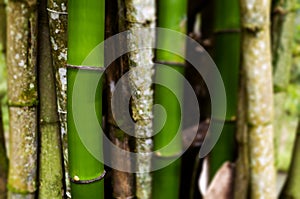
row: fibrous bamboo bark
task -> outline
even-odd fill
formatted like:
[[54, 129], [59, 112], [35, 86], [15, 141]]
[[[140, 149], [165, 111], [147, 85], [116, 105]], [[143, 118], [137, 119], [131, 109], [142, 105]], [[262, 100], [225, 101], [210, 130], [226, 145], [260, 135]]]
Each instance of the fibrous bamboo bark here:
[[132, 117], [135, 123], [136, 149], [136, 153], [138, 153], [137, 164], [138, 171], [136, 175], [136, 194], [137, 198], [142, 198], [144, 199], [151, 198], [151, 184], [152, 178], [150, 173], [149, 173], [151, 165], [151, 158], [149, 155], [141, 153], [151, 152], [153, 143], [151, 138], [152, 134], [152, 116], [153, 96], [153, 92], [151, 88], [153, 72], [153, 60], [154, 52], [149, 47], [154, 46], [155, 38], [155, 30], [143, 31], [143, 35], [136, 33], [140, 33], [140, 28], [155, 28], [155, 0], [125, 0], [125, 6], [126, 14], [125, 19], [127, 22], [126, 29], [130, 30], [127, 39], [128, 48], [138, 49], [142, 47], [147, 47], [149, 49], [135, 50], [130, 52], [128, 56], [129, 66], [131, 71], [129, 77], [129, 82], [132, 92], [132, 101], [131, 105], [132, 113]]
[[280, 196], [281, 199], [300, 199], [299, 185], [300, 183], [300, 169], [299, 171], [300, 163], [300, 123], [299, 121], [298, 126], [296, 140], [295, 140], [293, 153], [291, 165], [288, 173], [288, 177]]
[[[273, 2], [273, 3], [272, 32], [272, 55], [273, 63], [273, 83], [275, 90], [274, 100], [275, 106], [275, 116], [274, 120], [275, 138], [275, 143], [276, 165], [278, 169], [282, 170], [286, 170], [290, 163], [290, 158], [286, 160], [285, 156], [291, 156], [292, 150], [288, 148], [293, 144], [288, 143], [286, 137], [295, 137], [294, 131], [286, 132], [286, 128], [290, 126], [290, 116], [286, 113], [284, 105], [286, 100], [287, 94], [287, 89], [289, 84], [292, 62], [292, 55], [294, 36], [295, 24], [296, 8], [296, 0], [277, 0]], [[287, 132], [291, 135], [286, 136]], [[296, 126], [293, 127], [296, 129]]]
[[250, 161], [251, 185], [251, 199], [262, 198], [276, 198], [276, 175], [274, 163], [273, 128], [273, 98], [272, 75], [271, 57], [270, 34], [270, 0], [241, 0], [241, 16], [243, 32], [242, 47], [242, 67], [245, 72], [246, 94], [248, 104], [247, 113], [247, 117]]
[[[120, 129], [114, 118], [113, 113], [113, 104], [112, 100], [113, 96], [113, 92], [116, 87], [118, 81], [127, 70], [128, 72], [128, 65], [124, 56], [119, 59], [115, 60], [106, 70], [107, 93], [107, 101], [108, 105], [106, 126], [111, 142], [116, 146], [124, 150], [128, 151], [132, 151], [133, 147], [130, 146], [131, 137]], [[111, 174], [112, 196], [114, 198], [134, 198], [134, 173], [125, 172], [114, 169], [112, 169]], [[124, 12], [124, 1], [113, 0], [106, 3], [106, 38], [108, 38], [119, 32], [124, 31], [124, 22], [118, 17], [122, 16], [121, 11], [122, 9]], [[126, 164], [126, 168], [131, 168], [133, 164], [128, 157], [118, 153], [112, 153], [115, 151], [112, 151], [111, 156], [112, 161], [116, 167]], [[109, 56], [116, 53], [116, 48], [112, 45], [113, 46], [107, 46], [105, 53], [108, 57]], [[123, 96], [130, 96], [130, 89], [124, 85], [121, 92]], [[119, 98], [117, 103], [123, 104], [127, 104], [119, 101], [123, 100], [127, 100], [124, 98]], [[123, 118], [125, 122], [129, 118]]]
[[39, 86], [39, 129], [40, 133], [39, 140], [40, 138], [39, 169], [39, 188], [38, 199], [50, 198], [57, 199], [62, 198], [63, 190], [62, 156], [59, 122], [57, 112], [57, 108], [55, 84], [53, 65], [52, 63], [51, 48], [49, 33], [48, 19], [46, 7], [47, 0], [40, 0], [39, 5], [39, 20], [38, 25], [39, 29], [38, 38], [38, 64]]
[[36, 64], [37, 24], [37, 3], [35, 0], [19, 1], [12, 1], [8, 1], [7, 24], [7, 46], [10, 46], [7, 50], [8, 84], [8, 100], [10, 119], [10, 141], [9, 145], [10, 149], [9, 177], [8, 182], [9, 194], [9, 198], [33, 198], [36, 190], [37, 156], [37, 109], [36, 107], [38, 102], [37, 89]]
[[66, 107], [67, 99], [66, 89], [67, 89], [66, 73], [67, 49], [67, 4], [68, 0], [48, 0], [47, 3], [48, 17], [50, 32], [50, 36], [52, 59], [55, 74], [58, 110], [61, 130], [63, 154], [66, 189], [68, 197], [70, 196], [70, 184], [69, 179], [68, 170], [67, 131]]

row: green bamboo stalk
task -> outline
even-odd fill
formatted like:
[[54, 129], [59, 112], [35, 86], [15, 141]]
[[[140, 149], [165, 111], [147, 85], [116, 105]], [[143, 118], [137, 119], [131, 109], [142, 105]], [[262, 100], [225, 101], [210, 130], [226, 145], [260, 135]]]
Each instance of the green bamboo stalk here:
[[[127, 151], [131, 151], [135, 147], [130, 146], [131, 137], [120, 129], [114, 118], [112, 111], [113, 106], [112, 99], [113, 95], [112, 91], [116, 88], [116, 85], [118, 81], [122, 76], [125, 71], [128, 71], [128, 66], [125, 59], [120, 58], [112, 63], [106, 71], [107, 93], [107, 101], [108, 105], [106, 126], [111, 142], [116, 146], [122, 149]], [[111, 175], [111, 180], [112, 192], [111, 194], [113, 198], [134, 198], [134, 173], [125, 172], [114, 169], [112, 169], [110, 173]], [[124, 2], [117, 0], [111, 0], [106, 3], [106, 39], [113, 35], [124, 30], [124, 25], [119, 13], [123, 10], [124, 12]], [[126, 157], [125, 155], [120, 155], [120, 153], [115, 153], [112, 149], [110, 157], [112, 161], [116, 167], [120, 167], [126, 165], [127, 168], [131, 168], [133, 163], [130, 161], [123, 161], [125, 160], [129, 160], [130, 157]], [[105, 53], [111, 55], [116, 53], [116, 48], [112, 45], [107, 47], [107, 51]], [[122, 88], [122, 94], [125, 96], [130, 96], [130, 90], [124, 86]], [[119, 98], [118, 101], [121, 104], [127, 104], [120, 102], [122, 100], [127, 100], [124, 98]], [[125, 122], [129, 118], [124, 118], [123, 118]]]
[[38, 38], [38, 64], [39, 86], [39, 101], [40, 99], [39, 113], [40, 146], [39, 161], [40, 161], [39, 168], [39, 188], [38, 199], [50, 198], [57, 199], [62, 198], [63, 192], [63, 187], [62, 183], [63, 179], [62, 166], [62, 160], [59, 121], [57, 113], [54, 72], [52, 63], [51, 48], [49, 33], [48, 19], [46, 7], [47, 7], [47, 0], [40, 0], [39, 5], [39, 20], [38, 25], [39, 29]]
[[[182, 149], [181, 136], [179, 136], [177, 140], [173, 140], [176, 143], [173, 148], [163, 151], [159, 149], [162, 148], [171, 142], [174, 137], [176, 136], [177, 132], [181, 132], [180, 126], [181, 120], [181, 108], [179, 102], [182, 102], [183, 94], [183, 82], [177, 77], [169, 74], [168, 71], [156, 70], [155, 79], [159, 81], [163, 80], [173, 85], [182, 96], [176, 96], [170, 91], [162, 86], [158, 85], [155, 86], [155, 104], [159, 104], [165, 108], [167, 115], [166, 121], [160, 132], [154, 138], [154, 148], [157, 152], [158, 157], [167, 159], [181, 153]], [[153, 198], [179, 198], [180, 184], [181, 159], [178, 159], [166, 167], [154, 172], [153, 177]], [[158, 7], [158, 17], [157, 26], [159, 27], [171, 29], [185, 34], [187, 31], [187, 1], [162, 0], [158, 2], [157, 9]], [[180, 73], [184, 73], [183, 67], [186, 61], [181, 57], [165, 51], [157, 50], [156, 55], [156, 61], [164, 63]], [[186, 43], [185, 39], [177, 41], [166, 39], [169, 35], [158, 35], [157, 41], [159, 45], [166, 49], [170, 49], [174, 48], [183, 50], [184, 52]], [[154, 130], [159, 124], [163, 120], [160, 115], [155, 115], [154, 122]]]
[[[219, 0], [214, 1], [214, 20], [215, 42], [215, 47], [214, 60], [221, 74], [226, 91], [227, 101], [227, 112], [223, 130], [218, 142], [214, 147], [210, 155], [210, 175], [211, 179], [217, 171], [223, 164], [225, 161], [229, 161], [233, 162], [235, 159], [235, 136], [236, 126], [237, 110], [239, 69], [240, 61], [240, 9], [238, 0], [231, 0], [231, 2]], [[214, 119], [221, 119], [219, 118], [211, 118]]]
[[300, 172], [299, 168], [300, 162], [300, 123], [299, 121], [298, 126], [297, 133], [294, 145], [293, 153], [291, 165], [288, 173], [288, 177], [283, 189], [280, 195], [280, 199], [299, 199], [300, 197], [299, 187], [300, 181]]
[[[274, 129], [275, 135], [275, 145], [276, 165], [278, 169], [283, 170], [287, 170], [289, 166], [291, 159], [286, 159], [287, 154], [291, 157], [292, 150], [291, 146], [293, 145], [286, 141], [285, 141], [287, 124], [291, 123], [289, 115], [286, 112], [284, 106], [286, 100], [287, 94], [287, 88], [289, 84], [292, 62], [292, 55], [294, 36], [295, 27], [296, 5], [296, 0], [289, 0], [279, 1], [277, 0], [273, 2], [272, 33], [272, 50], [273, 72], [273, 85], [275, 89], [274, 101], [275, 107]], [[290, 137], [295, 137], [296, 127], [295, 125], [295, 131], [291, 132]]]
[[8, 78], [8, 101], [10, 120], [10, 140], [9, 144], [10, 150], [10, 156], [8, 186], [9, 191], [8, 198], [33, 198], [36, 191], [37, 157], [37, 107], [38, 102], [36, 70], [36, 54], [37, 50], [36, 46], [37, 42], [37, 2], [34, 0], [22, 1], [8, 1], [7, 24], [7, 47], [7, 56]]
[[271, 57], [270, 34], [270, 1], [268, 0], [261, 1], [261, 0], [254, 1], [250, 0], [241, 0], [241, 18], [243, 31], [242, 48], [242, 64], [245, 75], [246, 91], [247, 105], [247, 116], [250, 162], [250, 171], [251, 175], [250, 182], [251, 189], [250, 194], [252, 199], [263, 198], [276, 198], [276, 173], [274, 163], [273, 128], [273, 98], [272, 75]]
[[136, 174], [136, 197], [146, 199], [151, 198], [151, 190], [152, 177], [149, 172], [151, 167], [151, 157], [145, 153], [147, 152], [151, 152], [153, 143], [151, 138], [152, 132], [152, 120], [153, 92], [151, 87], [153, 72], [153, 64], [152, 60], [154, 55], [152, 49], [132, 50], [130, 48], [138, 48], [147, 46], [148, 47], [154, 46], [155, 36], [154, 30], [144, 31], [144, 35], [138, 34], [141, 27], [142, 28], [155, 28], [155, 0], [146, 0], [142, 1], [138, 0], [125, 0], [125, 19], [127, 22], [125, 29], [129, 30], [129, 35], [127, 40], [127, 44], [129, 48], [128, 62], [130, 70], [135, 72], [129, 73], [129, 82], [132, 94], [131, 106], [132, 112], [132, 117], [135, 123], [136, 148], [137, 158], [137, 166], [138, 170]]
[[[94, 182], [90, 182], [83, 184], [78, 181], [82, 181], [92, 180], [97, 178], [104, 174], [104, 165], [97, 159], [102, 157], [94, 157], [88, 150], [81, 140], [78, 130], [75, 126], [80, 126], [86, 131], [86, 135], [101, 154], [102, 146], [102, 141], [98, 134], [101, 132], [98, 125], [102, 123], [102, 84], [99, 80], [100, 70], [97, 70], [97, 67], [104, 67], [104, 60], [89, 60], [88, 64], [89, 68], [81, 67], [84, 60], [94, 48], [104, 40], [105, 16], [105, 5], [104, 1], [95, 0], [84, 2], [77, 0], [72, 0], [68, 2], [68, 60], [68, 64], [74, 66], [67, 69], [67, 111], [68, 128], [69, 166], [70, 177], [72, 178], [71, 187], [71, 194], [72, 198], [104, 198], [104, 184], [103, 180], [98, 180]], [[88, 110], [97, 110], [97, 121], [93, 117], [93, 113], [88, 112]], [[83, 81], [78, 83], [80, 86], [73, 90], [76, 79], [80, 79]], [[90, 86], [97, 85], [96, 93], [91, 93]], [[74, 114], [79, 112], [83, 115], [78, 115], [75, 117], [80, 117], [80, 121], [74, 121]], [[81, 106], [73, 107], [73, 100], [79, 101]]]
[[55, 73], [55, 80], [57, 97], [57, 101], [61, 132], [62, 140], [64, 166], [66, 190], [68, 196], [70, 196], [70, 185], [68, 171], [68, 164], [67, 127], [67, 119], [66, 115], [67, 109], [67, 95], [66, 91], [67, 87], [66, 75], [67, 49], [67, 0], [48, 0], [47, 3], [48, 16], [50, 32], [50, 36], [52, 59], [53, 65]]

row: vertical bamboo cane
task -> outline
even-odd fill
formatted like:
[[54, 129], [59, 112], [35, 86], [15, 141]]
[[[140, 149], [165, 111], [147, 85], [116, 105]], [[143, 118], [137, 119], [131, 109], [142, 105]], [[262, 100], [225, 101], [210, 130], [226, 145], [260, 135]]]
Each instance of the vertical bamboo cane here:
[[36, 65], [37, 21], [37, 2], [34, 0], [28, 0], [26, 1], [8, 1], [7, 26], [7, 46], [10, 46], [7, 50], [8, 84], [8, 102], [10, 118], [10, 141], [9, 145], [10, 149], [9, 177], [8, 182], [9, 194], [9, 198], [33, 198], [36, 190], [37, 156], [37, 111], [36, 106], [38, 102], [37, 89]]
[[4, 75], [5, 61], [6, 39], [6, 18], [5, 5], [4, 0], [0, 0], [0, 198], [6, 198], [7, 196], [7, 187], [6, 189], [7, 183], [8, 165], [7, 150], [6, 152], [4, 131], [2, 113], [2, 99], [5, 91], [3, 89], [3, 85], [5, 85]]
[[[238, 83], [240, 60], [240, 23], [239, 0], [233, 0], [229, 1], [216, 0], [214, 3], [214, 20], [215, 42], [215, 49], [214, 60], [222, 76], [226, 91], [227, 101], [227, 112], [223, 130], [218, 142], [214, 147], [210, 155], [210, 175], [211, 179], [226, 160], [233, 162], [235, 158], [235, 139], [237, 108]], [[217, 120], [220, 118], [212, 118]]]
[[68, 171], [67, 131], [67, 120], [66, 116], [67, 102], [67, 95], [66, 91], [67, 87], [66, 74], [67, 48], [67, 0], [47, 0], [47, 5], [50, 33], [51, 51], [52, 55], [53, 65], [55, 72], [56, 85], [57, 97], [58, 110], [60, 123], [62, 140], [63, 156], [64, 164], [65, 180], [67, 196], [70, 197], [70, 185]]
[[47, 0], [40, 0], [39, 9], [39, 20], [38, 25], [39, 29], [38, 38], [38, 63], [39, 85], [39, 97], [40, 101], [39, 112], [40, 147], [39, 160], [40, 161], [39, 168], [39, 191], [38, 198], [42, 199], [47, 198], [57, 199], [62, 198], [63, 188], [62, 183], [63, 179], [62, 166], [62, 154], [60, 136], [59, 119], [58, 121], [56, 98], [54, 72], [52, 63], [51, 48], [47, 12], [46, 8]]
[[[108, 106], [107, 115], [106, 128], [109, 134], [110, 139], [114, 145], [122, 149], [127, 151], [131, 151], [135, 147], [129, 146], [132, 138], [120, 129], [117, 124], [114, 118], [112, 111], [113, 106], [112, 99], [113, 94], [112, 92], [116, 87], [117, 82], [121, 77], [125, 71], [128, 71], [128, 65], [124, 57], [120, 57], [122, 58], [116, 60], [110, 65], [106, 71], [107, 91], [107, 100]], [[114, 169], [112, 169], [111, 174], [112, 196], [114, 198], [134, 198], [134, 173], [125, 172]], [[124, 9], [124, 2], [117, 0], [113, 0], [106, 3], [106, 39], [113, 35], [124, 30], [124, 22], [122, 19], [123, 15], [121, 14]], [[133, 163], [129, 161], [129, 157], [112, 152], [111, 157], [112, 162], [117, 166], [126, 164], [128, 168], [132, 167]], [[108, 56], [114, 54], [116, 50], [114, 46], [107, 46], [105, 54]], [[130, 96], [130, 90], [124, 86], [122, 90], [122, 94], [126, 96]], [[128, 118], [124, 118], [125, 122]], [[117, 100], [123, 100], [122, 98]]]
[[[181, 108], [179, 102], [182, 102], [183, 95], [180, 100], [171, 92], [162, 86], [156, 84], [155, 89], [155, 103], [159, 104], [165, 108], [167, 113], [167, 118], [163, 128], [154, 138], [154, 147], [158, 152], [159, 158], [167, 158], [175, 156], [181, 153], [182, 147], [181, 139], [176, 140], [176, 147], [173, 148], [167, 151], [158, 150], [165, 146], [176, 136], [177, 132], [181, 132], [180, 125], [182, 115], [181, 114]], [[153, 183], [153, 198], [179, 198], [180, 184], [181, 159], [180, 158], [166, 167], [154, 172]], [[187, 33], [187, 1], [162, 0], [158, 2], [157, 9], [158, 7], [158, 27], [166, 28], [183, 33]], [[184, 72], [183, 66], [185, 65], [185, 60], [178, 56], [168, 52], [158, 50], [156, 53], [156, 61], [164, 63], [181, 73]], [[183, 51], [185, 50], [186, 43], [185, 39], [178, 41], [172, 41], [172, 43], [165, 42], [172, 40], [167, 40], [168, 35], [158, 35], [157, 41], [159, 45], [167, 49], [177, 48]], [[155, 77], [157, 79], [163, 79], [174, 85], [182, 95], [183, 93], [183, 84], [178, 77], [172, 76], [165, 71], [157, 71]], [[154, 120], [158, 121], [162, 120], [158, 114]], [[158, 124], [155, 121], [154, 127]]]
[[270, 0], [241, 0], [241, 16], [243, 32], [242, 47], [242, 65], [245, 72], [246, 94], [248, 102], [247, 116], [249, 143], [250, 164], [251, 182], [251, 199], [264, 198], [276, 198], [276, 175], [274, 163], [273, 129], [273, 98], [272, 75], [271, 57], [270, 34]]
[[[295, 25], [296, 9], [296, 0], [289, 0], [279, 1], [275, 0], [277, 1], [273, 1], [272, 34], [272, 50], [273, 74], [274, 97], [275, 111], [274, 125], [275, 139], [275, 149], [276, 165], [278, 169], [283, 170], [287, 170], [290, 163], [290, 158], [288, 161], [284, 158], [285, 154], [289, 154], [291, 157], [292, 149], [288, 150], [291, 144], [287, 143], [285, 138], [286, 134], [285, 130], [291, 121], [288, 115], [285, 111], [284, 105], [286, 100], [287, 94], [287, 89], [289, 84], [292, 62], [292, 56], [294, 36]], [[296, 127], [294, 125], [295, 131], [289, 132], [291, 139], [295, 137]]]
[[[68, 130], [69, 164], [69, 168], [71, 180], [71, 192], [72, 198], [104, 198], [104, 185], [102, 177], [105, 173], [103, 164], [91, 154], [81, 140], [78, 130], [75, 126], [81, 125], [86, 132], [89, 138], [101, 154], [102, 146], [102, 139], [98, 136], [101, 131], [98, 127], [102, 120], [102, 81], [98, 82], [101, 71], [98, 67], [104, 67], [104, 60], [90, 60], [89, 66], [82, 67], [81, 64], [93, 49], [104, 40], [105, 16], [105, 5], [104, 1], [92, 0], [84, 2], [77, 0], [72, 0], [68, 2], [68, 63], [70, 67], [67, 70], [67, 83], [68, 87], [67, 92], [67, 110]], [[78, 90], [72, 90], [75, 82], [79, 77], [82, 81]], [[97, 118], [95, 122], [92, 114], [86, 111], [92, 109], [97, 111]], [[81, 115], [79, 120], [75, 125], [74, 113], [80, 111]], [[97, 86], [96, 93], [91, 93], [89, 87], [96, 84]], [[82, 106], [73, 107], [73, 100], [79, 101]], [[100, 52], [98, 52], [101, 57]]]
[[[134, 50], [129, 53], [128, 60], [130, 69], [135, 71], [130, 73], [129, 79], [132, 93], [133, 93], [131, 106], [132, 110], [132, 117], [135, 122], [135, 135], [143, 138], [136, 138], [136, 152], [138, 153], [137, 164], [138, 171], [136, 175], [136, 194], [137, 198], [147, 199], [151, 197], [151, 185], [152, 177], [150, 173], [149, 173], [151, 165], [151, 158], [147, 155], [141, 153], [151, 152], [153, 143], [151, 138], [152, 132], [152, 118], [153, 92], [151, 88], [153, 72], [153, 64], [152, 60], [154, 54], [152, 49], [137, 50], [139, 51]], [[154, 30], [152, 31], [144, 31], [144, 35], [137, 34], [137, 31], [141, 28], [155, 28], [155, 0], [146, 0], [142, 1], [138, 0], [125, 0], [125, 8], [126, 14], [125, 19], [127, 22], [126, 28], [130, 31], [127, 42], [128, 46], [134, 48], [154, 46], [155, 34]]]
[[297, 133], [294, 145], [294, 147], [291, 165], [289, 170], [288, 177], [280, 196], [280, 199], [299, 199], [300, 197], [299, 187], [300, 179], [300, 172], [299, 168], [300, 164], [300, 123], [299, 121], [298, 126]]

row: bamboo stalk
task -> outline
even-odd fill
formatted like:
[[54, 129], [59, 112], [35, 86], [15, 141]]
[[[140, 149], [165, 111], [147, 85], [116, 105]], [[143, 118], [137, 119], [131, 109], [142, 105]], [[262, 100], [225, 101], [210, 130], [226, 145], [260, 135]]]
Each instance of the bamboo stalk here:
[[[288, 150], [287, 146], [291, 143], [287, 143], [284, 138], [287, 132], [284, 132], [287, 126], [286, 124], [290, 123], [290, 119], [284, 108], [285, 103], [287, 95], [287, 88], [289, 84], [290, 79], [290, 75], [292, 63], [292, 55], [294, 36], [295, 26], [296, 8], [296, 0], [286, 0], [282, 1], [274, 1], [272, 11], [273, 11], [272, 24], [272, 51], [273, 73], [273, 85], [275, 89], [274, 101], [275, 107], [274, 130], [275, 128], [275, 149], [276, 165], [278, 169], [283, 170], [287, 170], [291, 161], [282, 158], [285, 154], [289, 154], [291, 157], [292, 149]], [[293, 137], [295, 136], [296, 128], [295, 131], [289, 136]]]
[[299, 187], [300, 179], [299, 164], [300, 166], [300, 123], [299, 121], [298, 126], [297, 133], [294, 145], [292, 160], [290, 168], [288, 173], [288, 177], [283, 189], [281, 193], [279, 198], [282, 199], [299, 199], [300, 197]]
[[125, 3], [125, 20], [127, 23], [125, 28], [130, 32], [127, 41], [127, 45], [129, 48], [128, 63], [131, 71], [129, 77], [129, 82], [132, 94], [131, 106], [132, 112], [132, 117], [135, 123], [134, 132], [135, 130], [136, 142], [137, 163], [136, 184], [136, 197], [146, 199], [151, 197], [151, 189], [152, 177], [149, 172], [151, 167], [151, 157], [146, 153], [152, 151], [152, 147], [153, 143], [151, 138], [152, 134], [152, 116], [153, 96], [153, 92], [151, 88], [153, 72], [153, 64], [152, 60], [154, 55], [152, 49], [132, 50], [130, 48], [150, 47], [154, 46], [155, 36], [154, 30], [144, 31], [144, 35], [137, 34], [141, 28], [155, 28], [155, 0], [149, 0], [141, 1], [139, 0], [127, 0]]
[[[84, 2], [77, 0], [72, 0], [68, 2], [68, 64], [73, 67], [67, 68], [67, 111], [68, 128], [69, 166], [69, 170], [71, 179], [71, 192], [72, 198], [104, 198], [104, 184], [101, 176], [105, 174], [104, 165], [98, 160], [102, 157], [96, 157], [88, 151], [88, 146], [84, 145], [81, 139], [79, 129], [75, 128], [81, 126], [92, 145], [99, 151], [99, 156], [102, 156], [102, 140], [99, 134], [101, 131], [99, 124], [102, 124], [102, 82], [98, 80], [102, 70], [97, 70], [97, 67], [104, 67], [104, 62], [100, 59], [93, 59], [86, 63], [89, 67], [81, 67], [84, 60], [94, 48], [104, 40], [105, 14], [105, 5], [104, 1], [93, 0], [93, 1]], [[92, 112], [87, 112], [97, 110], [97, 115], [96, 122]], [[75, 99], [81, 106], [72, 107]], [[82, 81], [77, 83], [76, 90], [73, 91], [76, 79]], [[96, 85], [96, 93], [94, 93], [89, 88]], [[75, 122], [75, 117], [80, 117], [80, 120]], [[74, 115], [80, 111], [81, 115]], [[99, 50], [98, 54], [101, 55]]]
[[[183, 98], [183, 82], [177, 76], [171, 75], [167, 71], [157, 70], [155, 76], [156, 81], [161, 81], [163, 80], [169, 84], [174, 85], [174, 87], [181, 96], [174, 96], [173, 92], [177, 92], [173, 90], [170, 91], [162, 86], [158, 85], [155, 86], [155, 104], [159, 104], [165, 108], [167, 115], [166, 121], [163, 127], [160, 131], [154, 138], [154, 148], [159, 158], [166, 159], [180, 154], [182, 150], [181, 136], [178, 136], [178, 140], [173, 140], [176, 144], [168, 150], [159, 150], [171, 142], [178, 132], [182, 133], [180, 128], [181, 118], [181, 108], [179, 102], [182, 102]], [[153, 177], [153, 198], [179, 198], [180, 184], [181, 159], [178, 159], [166, 167], [154, 172]], [[185, 34], [187, 31], [187, 1], [171, 1], [165, 0], [163, 1], [159, 1], [157, 6], [158, 10], [158, 17], [157, 26], [177, 31]], [[179, 65], [166, 64], [173, 69], [181, 73], [185, 73], [183, 67], [185, 63], [184, 59], [171, 53], [165, 51], [157, 50], [156, 55], [156, 61], [166, 63], [175, 63]], [[170, 49], [175, 48], [183, 50], [184, 52], [186, 43], [185, 39], [177, 41], [167, 39], [168, 35], [158, 35], [157, 42], [159, 45], [165, 49]], [[163, 119], [160, 115], [155, 115], [154, 122], [154, 130]]]
[[7, 46], [10, 46], [7, 50], [8, 84], [8, 101], [10, 120], [10, 141], [9, 145], [10, 149], [9, 179], [8, 180], [9, 198], [33, 198], [36, 190], [37, 158], [37, 111], [36, 106], [38, 102], [37, 89], [36, 67], [37, 15], [36, 7], [38, 3], [34, 0], [26, 1], [8, 1], [7, 24]]
[[246, 96], [248, 101], [247, 116], [249, 144], [251, 183], [250, 182], [251, 190], [251, 199], [262, 198], [276, 198], [276, 173], [274, 165], [273, 131], [273, 99], [272, 76], [271, 56], [270, 37], [270, 1], [268, 0], [261, 1], [261, 0], [252, 1], [246, 0], [241, 0], [241, 14], [243, 32], [242, 47], [242, 66], [245, 71], [246, 91]]
[[40, 101], [39, 112], [40, 147], [39, 160], [39, 189], [38, 198], [58, 198], [62, 198], [63, 194], [63, 187], [62, 183], [63, 179], [62, 166], [62, 159], [59, 122], [57, 110], [54, 73], [52, 61], [51, 50], [47, 12], [46, 8], [47, 6], [47, 0], [41, 0], [39, 6], [39, 17], [38, 50], [39, 54], [38, 54], [39, 88], [39, 97]]
[[2, 99], [5, 94], [6, 91], [3, 89], [6, 87], [4, 75], [5, 62], [6, 40], [6, 19], [5, 4], [4, 0], [0, 0], [0, 198], [7, 198], [7, 186], [8, 164], [8, 160], [6, 148], [5, 143], [5, 133], [3, 124], [2, 111]]
[[2, 114], [2, 106], [0, 102], [0, 198], [3, 199], [7, 197], [7, 187], [6, 189], [7, 183], [8, 165], [8, 160], [6, 152], [5, 141], [3, 125]]
[[[235, 137], [237, 113], [238, 87], [240, 57], [240, 15], [239, 0], [233, 0], [229, 3], [221, 0], [214, 2], [214, 20], [215, 42], [215, 47], [214, 60], [221, 74], [226, 91], [227, 103], [227, 111], [223, 131], [217, 143], [214, 147], [209, 157], [210, 163], [210, 175], [211, 179], [224, 162], [229, 161], [233, 162], [235, 159]], [[220, 118], [212, 118], [216, 120]]]
[[[128, 151], [132, 151], [134, 147], [130, 146], [130, 143], [132, 143], [132, 138], [127, 134], [120, 129], [114, 118], [112, 110], [113, 102], [112, 103], [113, 91], [116, 87], [118, 81], [122, 76], [125, 71], [128, 71], [128, 66], [124, 57], [115, 61], [106, 69], [107, 93], [107, 100], [108, 106], [107, 115], [106, 128], [108, 131], [111, 142], [116, 146], [124, 150]], [[112, 192], [111, 194], [113, 198], [134, 198], [134, 173], [125, 172], [113, 169], [111, 171], [111, 180]], [[119, 12], [124, 9], [124, 1], [113, 0], [106, 3], [106, 39], [113, 35], [124, 30], [124, 25], [119, 17]], [[127, 165], [126, 168], [131, 168], [134, 164], [130, 161], [130, 157], [116, 153], [112, 149], [110, 157], [112, 161], [116, 167], [121, 167], [121, 165]], [[113, 46], [107, 46], [107, 51], [105, 52], [108, 56], [116, 53], [116, 48], [112, 45]], [[122, 88], [122, 96], [130, 96], [130, 89], [125, 87], [125, 84]], [[126, 100], [125, 98], [121, 98], [117, 100]], [[125, 122], [129, 118], [124, 118], [123, 118]], [[127, 104], [121, 102], [119, 104]]]
[[70, 185], [68, 171], [68, 165], [67, 126], [67, 119], [66, 115], [67, 107], [67, 95], [66, 91], [67, 87], [66, 75], [67, 49], [67, 4], [68, 0], [48, 0], [47, 3], [48, 17], [50, 33], [51, 50], [53, 66], [54, 66], [57, 101], [59, 117], [61, 132], [63, 153], [65, 180], [66, 191], [69, 198], [70, 195]]
[[[233, 195], [234, 199], [248, 199], [248, 192], [250, 180], [249, 166], [249, 146], [247, 130], [247, 122], [246, 124], [247, 116], [247, 103], [246, 96], [245, 79], [240, 77], [240, 83], [238, 97], [238, 110], [236, 138], [238, 147], [238, 156], [236, 162], [236, 166], [234, 184], [234, 191]], [[240, 71], [240, 76], [242, 76], [244, 71]]]

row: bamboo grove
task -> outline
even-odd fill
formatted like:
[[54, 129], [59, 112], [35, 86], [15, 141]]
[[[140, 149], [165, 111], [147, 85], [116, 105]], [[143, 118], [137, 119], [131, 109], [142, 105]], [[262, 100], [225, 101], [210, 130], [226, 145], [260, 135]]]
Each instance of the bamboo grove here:
[[[300, 0], [198, 0], [90, 0], [86, 1], [72, 0], [0, 0], [0, 199], [4, 199], [115, 198], [157, 199], [161, 198], [248, 199], [300, 199], [298, 188], [300, 184], [300, 68], [297, 64], [300, 41]], [[210, 62], [215, 64], [226, 92], [226, 114], [211, 116], [214, 110], [209, 85], [204, 81]], [[199, 118], [193, 123], [193, 110], [184, 110], [182, 104], [189, 102], [187, 91], [190, 87], [198, 101], [193, 109], [200, 109]], [[223, 125], [222, 131], [211, 151], [200, 158], [202, 147], [207, 145], [215, 133], [212, 124]], [[190, 57], [196, 57], [203, 73], [199, 74]], [[295, 106], [288, 104], [292, 99]], [[159, 168], [165, 161], [169, 163]]]

